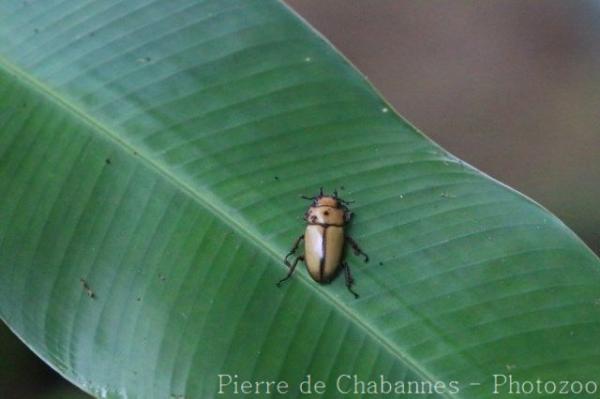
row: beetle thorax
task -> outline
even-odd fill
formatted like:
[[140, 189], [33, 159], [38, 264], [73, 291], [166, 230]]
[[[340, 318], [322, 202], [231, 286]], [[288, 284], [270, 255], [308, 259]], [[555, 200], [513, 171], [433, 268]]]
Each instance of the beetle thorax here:
[[316, 205], [310, 207], [306, 213], [306, 218], [307, 222], [313, 224], [328, 225], [343, 226], [345, 219], [345, 213], [344, 209], [330, 206], [326, 205], [320, 205], [316, 204]]

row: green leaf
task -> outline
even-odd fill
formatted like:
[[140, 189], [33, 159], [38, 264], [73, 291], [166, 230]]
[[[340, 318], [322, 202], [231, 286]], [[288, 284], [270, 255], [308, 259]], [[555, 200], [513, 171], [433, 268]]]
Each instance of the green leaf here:
[[[298, 397], [297, 385], [307, 374], [328, 384], [324, 397], [340, 397], [335, 380], [344, 373], [365, 380], [458, 382], [460, 393], [431, 393], [431, 397], [491, 398], [494, 373], [512, 373], [515, 379], [590, 380], [600, 375], [599, 261], [570, 230], [543, 208], [446, 153], [396, 114], [357, 71], [310, 28], [279, 2], [228, 0], [150, 2], [130, 1], [0, 1], [0, 316], [27, 345], [69, 380], [96, 396], [139, 398], [203, 398], [217, 396], [219, 374], [239, 375], [239, 380], [287, 380], [291, 397]], [[330, 191], [337, 187], [356, 212], [350, 232], [372, 259], [367, 265], [347, 254], [361, 299], [352, 298], [341, 277], [329, 285], [317, 285], [302, 268], [280, 289], [274, 285], [287, 271], [281, 260], [303, 228], [302, 215], [308, 204], [298, 196], [314, 194], [321, 185]], [[223, 397], [234, 397], [231, 384]], [[353, 386], [343, 379], [343, 390]]]

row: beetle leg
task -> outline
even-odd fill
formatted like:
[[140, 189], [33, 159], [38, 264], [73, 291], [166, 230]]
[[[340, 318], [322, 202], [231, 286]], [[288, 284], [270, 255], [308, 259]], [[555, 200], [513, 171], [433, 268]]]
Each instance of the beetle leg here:
[[357, 255], [363, 255], [365, 258], [365, 262], [369, 262], [369, 258], [367, 254], [362, 251], [358, 245], [350, 236], [346, 236], [345, 239], [348, 241], [352, 248], [356, 256]]
[[304, 257], [302, 256], [298, 256], [295, 260], [293, 264], [290, 265], [286, 260], [286, 263], [290, 269], [287, 275], [276, 284], [279, 288], [283, 282], [289, 279], [292, 275], [299, 261], [304, 261]]
[[300, 242], [304, 239], [304, 235], [302, 235], [298, 237], [294, 243], [292, 248], [289, 253], [288, 253], [284, 259], [284, 263], [289, 267], [290, 267], [290, 265], [288, 261], [288, 258], [295, 253], [299, 246]]
[[354, 280], [351, 273], [350, 268], [347, 262], [343, 262], [342, 265], [344, 270], [345, 276], [346, 286], [349, 291], [353, 294], [355, 298], [359, 298], [359, 296], [352, 288], [352, 286], [354, 282]]
[[350, 221], [353, 215], [353, 213], [352, 212], [347, 209], [349, 208], [344, 207], [344, 220], [347, 224]]

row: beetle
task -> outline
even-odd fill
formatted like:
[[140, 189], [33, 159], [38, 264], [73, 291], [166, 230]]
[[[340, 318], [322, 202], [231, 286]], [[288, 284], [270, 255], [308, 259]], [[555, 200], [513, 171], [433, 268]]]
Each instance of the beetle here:
[[[349, 244], [356, 255], [363, 255], [366, 262], [370, 261], [368, 255], [362, 251], [356, 242], [349, 236], [345, 235], [345, 228], [351, 219], [352, 213], [347, 206], [350, 202], [339, 198], [336, 190], [332, 195], [325, 195], [322, 187], [318, 196], [308, 197], [301, 197], [312, 201], [311, 205], [305, 213], [304, 218], [307, 224], [304, 234], [297, 238], [290, 251], [284, 259], [284, 263], [289, 269], [287, 275], [277, 283], [278, 287], [291, 277], [299, 261], [304, 262], [311, 277], [320, 284], [326, 284], [331, 282], [342, 269], [344, 271], [346, 286], [356, 299], [360, 296], [351, 288], [354, 282], [348, 263], [343, 259], [345, 243]], [[297, 256], [293, 263], [288, 262], [288, 258], [295, 254], [304, 239], [304, 254]]]

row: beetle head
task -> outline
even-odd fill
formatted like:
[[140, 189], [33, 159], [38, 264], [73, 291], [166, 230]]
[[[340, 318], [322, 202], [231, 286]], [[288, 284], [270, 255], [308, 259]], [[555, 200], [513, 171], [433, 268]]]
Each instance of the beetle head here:
[[355, 201], [346, 201], [342, 199], [338, 196], [337, 190], [333, 190], [333, 195], [329, 195], [323, 194], [323, 187], [321, 187], [319, 191], [319, 195], [315, 195], [314, 197], [310, 197], [303, 195], [302, 198], [312, 201], [312, 206], [330, 206], [334, 208], [342, 208], [348, 210], [347, 205]]
[[302, 196], [302, 198], [312, 201], [312, 206], [327, 206], [337, 208], [342, 208], [347, 211], [348, 210], [347, 205], [353, 202], [351, 201], [346, 201], [338, 197], [337, 189], [333, 191], [333, 195], [326, 195], [323, 191], [323, 186], [320, 189], [319, 195], [311, 197], [306, 196]]
[[327, 206], [337, 208], [339, 207], [340, 203], [337, 198], [336, 198], [332, 196], [321, 196], [315, 200], [314, 204], [317, 206]]
[[306, 196], [302, 196], [302, 198], [313, 201], [312, 202], [311, 206], [322, 206], [339, 207], [340, 202], [337, 196], [337, 191], [334, 191], [334, 196], [324, 194], [322, 186], [320, 189], [319, 195], [310, 197]]

